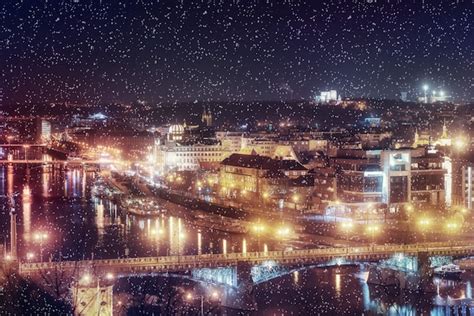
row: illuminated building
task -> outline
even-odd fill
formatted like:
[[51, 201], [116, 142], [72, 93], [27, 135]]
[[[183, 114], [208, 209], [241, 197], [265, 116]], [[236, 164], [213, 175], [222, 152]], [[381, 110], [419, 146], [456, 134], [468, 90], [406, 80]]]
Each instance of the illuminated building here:
[[403, 204], [410, 203], [434, 205], [443, 205], [445, 201], [444, 191], [445, 171], [443, 167], [444, 159], [441, 154], [429, 152], [424, 148], [416, 149], [382, 150], [339, 149], [336, 155], [330, 158], [330, 166], [337, 170], [336, 177], [336, 184], [333, 189], [336, 193], [336, 197], [343, 207], [353, 210], [365, 209], [370, 205], [377, 207], [386, 207], [393, 212], [397, 211]]
[[324, 91], [320, 92], [320, 95], [315, 98], [317, 102], [322, 103], [328, 103], [340, 101], [340, 95], [339, 97], [336, 90], [330, 90], [328, 91]]
[[366, 131], [368, 132], [360, 133], [356, 134], [356, 136], [364, 148], [365, 147], [372, 147], [378, 145], [383, 141], [385, 140], [389, 140], [391, 138], [392, 134], [391, 132], [382, 132]]
[[460, 155], [455, 155], [450, 159], [451, 165], [452, 203], [453, 206], [461, 206], [471, 210], [474, 209], [474, 157], [471, 151]]
[[48, 120], [42, 119], [38, 119], [37, 122], [37, 141], [41, 143], [50, 141], [51, 139], [51, 124]]
[[209, 140], [206, 141], [189, 143], [183, 142], [171, 142], [164, 145], [159, 145], [156, 151], [157, 159], [157, 167], [161, 173], [172, 170], [177, 171], [207, 169], [217, 169], [220, 162], [230, 153], [223, 148], [220, 142]]
[[446, 125], [445, 123], [443, 124], [442, 133], [439, 139], [435, 142], [434, 141], [434, 145], [440, 146], [442, 147], [451, 146], [452, 141], [448, 134], [448, 130]]
[[277, 139], [271, 138], [254, 138], [244, 137], [242, 140], [242, 146], [241, 153], [248, 154], [255, 153], [263, 156], [272, 157], [278, 144]]
[[418, 131], [418, 129], [416, 129], [412, 146], [413, 148], [422, 147], [430, 145], [431, 141], [431, 138], [429, 134], [427, 133], [421, 133], [421, 135]]
[[255, 204], [259, 203], [276, 205], [277, 204], [281, 207], [292, 205], [292, 199], [299, 199], [299, 207], [305, 205], [312, 193], [314, 182], [312, 177], [307, 174], [308, 170], [298, 162], [294, 160], [281, 160], [259, 155], [232, 154], [221, 162], [221, 166], [219, 176], [220, 194], [225, 197]]
[[222, 147], [232, 153], [240, 152], [242, 148], [242, 142], [243, 136], [241, 132], [221, 131], [216, 131], [215, 136], [217, 140], [218, 140], [222, 143]]
[[211, 111], [205, 108], [204, 107], [203, 112], [201, 117], [201, 121], [205, 127], [211, 127], [213, 124], [213, 119]]
[[322, 210], [327, 205], [328, 201], [337, 201], [336, 188], [337, 188], [336, 181], [336, 170], [331, 167], [319, 167], [311, 170], [308, 172], [313, 176], [314, 180], [313, 206], [314, 210]]
[[175, 124], [170, 126], [168, 131], [167, 136], [168, 141], [180, 141], [184, 138], [183, 137], [185, 130], [184, 126], [179, 124]]

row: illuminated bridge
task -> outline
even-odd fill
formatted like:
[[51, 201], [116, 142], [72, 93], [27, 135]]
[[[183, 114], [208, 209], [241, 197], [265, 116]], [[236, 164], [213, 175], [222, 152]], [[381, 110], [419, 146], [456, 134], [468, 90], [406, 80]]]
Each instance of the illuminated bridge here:
[[0, 164], [31, 164], [50, 165], [54, 164], [73, 165], [105, 165], [117, 163], [117, 161], [107, 160], [106, 161], [102, 160], [88, 160], [84, 159], [64, 160], [60, 160], [54, 159], [50, 160], [46, 159], [27, 159], [29, 160], [21, 159], [0, 159]]
[[114, 259], [33, 263], [19, 263], [20, 274], [32, 276], [36, 274], [54, 270], [69, 271], [79, 271], [90, 270], [97, 275], [103, 275], [110, 273], [124, 276], [138, 274], [176, 272], [210, 268], [234, 267], [243, 264], [250, 267], [264, 264], [270, 260], [281, 266], [287, 266], [329, 264], [337, 264], [347, 262], [370, 262], [386, 260], [392, 258], [399, 253], [409, 257], [432, 257], [441, 256], [462, 257], [474, 255], [474, 244], [466, 243], [424, 243], [422, 244], [398, 245], [378, 245], [362, 247], [332, 248], [285, 251], [252, 252], [242, 253], [193, 255]]
[[255, 302], [252, 289], [255, 285], [306, 267], [317, 266], [330, 266], [368, 262], [375, 262], [379, 264], [370, 266], [367, 282], [389, 285], [395, 284], [401, 288], [424, 287], [429, 281], [431, 267], [456, 258], [465, 257], [474, 254], [474, 244], [462, 243], [424, 243], [408, 245], [378, 245], [359, 247], [312, 249], [304, 250], [195, 255], [93, 260], [34, 263], [20, 263], [18, 268], [21, 275], [40, 281], [48, 276], [61, 276], [61, 282], [81, 289], [73, 299], [78, 302], [85, 302], [89, 300], [84, 294], [97, 289], [81, 283], [85, 276], [92, 276], [97, 279], [97, 287], [100, 281], [110, 285], [101, 288], [112, 296], [113, 279], [131, 276], [158, 275], [178, 276], [221, 287], [223, 306], [246, 310], [255, 310]]

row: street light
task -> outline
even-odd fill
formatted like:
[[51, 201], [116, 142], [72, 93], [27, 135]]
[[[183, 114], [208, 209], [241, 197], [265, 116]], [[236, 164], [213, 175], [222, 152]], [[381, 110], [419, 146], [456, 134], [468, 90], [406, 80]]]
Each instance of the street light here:
[[92, 278], [90, 274], [87, 273], [83, 275], [80, 281], [84, 284], [87, 285], [92, 281]]
[[39, 243], [40, 249], [40, 261], [43, 262], [43, 244], [48, 238], [48, 234], [45, 232], [36, 232], [34, 235], [34, 241], [38, 243]]
[[[205, 296], [203, 295], [197, 295], [196, 298], [199, 299], [200, 305], [200, 314], [198, 315], [204, 316], [204, 302]], [[215, 290], [213, 291], [212, 291], [208, 298], [208, 301], [217, 301], [219, 298], [219, 293]], [[187, 292], [184, 297], [186, 301], [191, 302], [195, 299], [195, 297], [191, 292]]]
[[459, 136], [454, 139], [454, 146], [457, 151], [464, 151], [465, 148], [467, 144], [467, 141], [461, 136]]
[[113, 273], [109, 272], [105, 275], [106, 280], [109, 280], [110, 281], [114, 279], [114, 277]]
[[299, 200], [299, 196], [296, 194], [295, 193], [292, 197], [293, 203], [294, 203], [295, 211], [297, 210], [297, 204]]
[[354, 226], [353, 222], [342, 222], [341, 224], [341, 228], [346, 235], [346, 239], [347, 241], [348, 237], [349, 232], [353, 230]]
[[26, 257], [28, 261], [32, 261], [34, 258], [34, 253], [30, 252], [29, 251], [26, 255]]
[[276, 231], [277, 236], [282, 239], [287, 238], [291, 235], [292, 230], [291, 229], [289, 226], [280, 226]]
[[253, 225], [252, 228], [253, 232], [255, 232], [257, 236], [258, 251], [260, 251], [260, 236], [266, 229], [265, 225], [259, 222], [261, 221], [259, 219], [258, 222]]
[[457, 232], [461, 226], [459, 223], [452, 221], [453, 222], [448, 222], [445, 227], [448, 232], [453, 233]]
[[380, 230], [380, 226], [376, 225], [371, 225], [366, 227], [366, 232], [371, 235], [372, 240], [372, 244], [375, 244], [375, 234], [379, 232]]
[[432, 220], [431, 219], [427, 217], [423, 217], [418, 220], [418, 226], [419, 226], [423, 236], [423, 241], [426, 242], [426, 233], [427, 229], [431, 226], [432, 222]]

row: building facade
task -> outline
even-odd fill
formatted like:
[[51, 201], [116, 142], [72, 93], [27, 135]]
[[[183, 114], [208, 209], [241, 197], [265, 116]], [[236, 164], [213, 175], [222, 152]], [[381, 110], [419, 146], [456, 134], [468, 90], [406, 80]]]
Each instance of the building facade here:
[[308, 207], [308, 200], [312, 195], [314, 184], [313, 177], [307, 174], [308, 170], [298, 162], [294, 160], [281, 160], [259, 155], [233, 154], [222, 161], [219, 176], [220, 196], [243, 203], [248, 203], [255, 206], [262, 205], [275, 206], [280, 208], [289, 207], [299, 209]]
[[[445, 170], [443, 166], [444, 158], [440, 153], [427, 151], [424, 147], [415, 149], [383, 150], [344, 149], [338, 150], [336, 156], [330, 158], [330, 166], [336, 171], [336, 181], [333, 189], [337, 203], [351, 210], [363, 210], [371, 207], [378, 208], [383, 208], [391, 212], [396, 212], [408, 204], [444, 206], [445, 202]], [[316, 184], [319, 178], [316, 176]]]

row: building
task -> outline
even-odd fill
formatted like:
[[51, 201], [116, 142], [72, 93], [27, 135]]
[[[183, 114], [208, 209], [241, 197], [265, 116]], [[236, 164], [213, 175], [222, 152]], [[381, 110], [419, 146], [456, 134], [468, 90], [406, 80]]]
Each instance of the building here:
[[167, 138], [168, 142], [172, 142], [184, 140], [183, 139], [185, 131], [185, 126], [180, 124], [172, 124], [174, 125], [170, 125], [170, 126], [166, 135], [167, 135]]
[[201, 117], [201, 121], [205, 127], [211, 127], [213, 124], [213, 117], [211, 112], [208, 108], [207, 110], [204, 106], [203, 112]]
[[312, 202], [312, 208], [317, 212], [321, 212], [327, 206], [329, 201], [337, 201], [337, 194], [336, 175], [336, 171], [333, 167], [324, 166], [322, 167], [314, 168], [309, 171], [309, 174], [313, 176], [314, 180], [314, 188]]
[[202, 140], [197, 142], [187, 142], [183, 141], [179, 142], [169, 142], [163, 145], [159, 144], [156, 145], [156, 163], [158, 171], [163, 174], [169, 171], [189, 171], [218, 169], [220, 162], [231, 153], [224, 149], [219, 141], [213, 140]]
[[474, 156], [471, 151], [462, 155], [454, 154], [452, 158], [449, 161], [451, 184], [452, 205], [456, 207], [462, 207], [470, 210], [474, 210]]
[[294, 160], [281, 160], [255, 154], [250, 155], [242, 154], [232, 154], [221, 162], [221, 166], [219, 174], [220, 195], [227, 198], [243, 203], [251, 204], [255, 206], [262, 205], [292, 208], [298, 209], [307, 208], [311, 197], [314, 184], [312, 176], [308, 175], [308, 170], [298, 162]]
[[370, 130], [368, 131], [355, 134], [357, 138], [360, 142], [363, 147], [373, 147], [379, 145], [384, 141], [388, 141], [392, 138], [392, 133], [387, 131], [382, 131], [378, 132]]
[[328, 103], [340, 101], [340, 95], [339, 97], [336, 90], [330, 90], [328, 91], [322, 91], [319, 96], [316, 96], [316, 101], [320, 103]]
[[242, 132], [222, 131], [216, 131], [215, 135], [216, 139], [220, 141], [222, 145], [223, 148], [232, 153], [236, 153], [241, 151], [242, 147], [243, 140], [243, 136]]
[[48, 120], [42, 119], [38, 119], [37, 122], [36, 132], [37, 131], [36, 141], [40, 143], [43, 143], [51, 141], [51, 132], [52, 134], [51, 124]]
[[252, 137], [244, 137], [242, 140], [242, 147], [241, 152], [245, 154], [249, 154], [254, 153], [264, 156], [271, 157], [273, 156], [278, 145], [278, 140], [274, 138], [270, 138], [258, 137], [256, 138]]
[[443, 168], [444, 157], [438, 152], [431, 152], [424, 148], [411, 149], [385, 150], [341, 149], [337, 150], [337, 154], [330, 158], [330, 166], [336, 170], [336, 181], [333, 189], [336, 193], [336, 201], [328, 201], [329, 204], [337, 202], [343, 207], [353, 211], [364, 210], [368, 208], [385, 209], [391, 212], [396, 212], [408, 204], [427, 205], [444, 205], [445, 201], [444, 191], [445, 177], [446, 172]]

